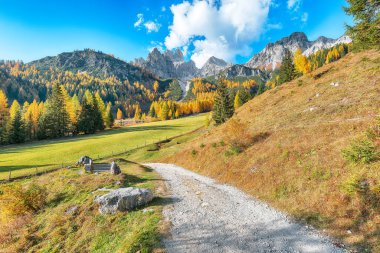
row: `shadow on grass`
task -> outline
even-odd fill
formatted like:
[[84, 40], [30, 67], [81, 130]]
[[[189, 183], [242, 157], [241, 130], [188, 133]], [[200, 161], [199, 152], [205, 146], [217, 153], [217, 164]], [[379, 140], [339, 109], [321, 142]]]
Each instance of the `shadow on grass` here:
[[56, 166], [60, 166], [57, 164], [43, 164], [39, 165], [21, 165], [11, 166], [13, 165], [5, 166], [0, 166], [0, 172], [8, 172], [9, 170], [14, 171], [24, 169], [34, 169], [43, 167]]

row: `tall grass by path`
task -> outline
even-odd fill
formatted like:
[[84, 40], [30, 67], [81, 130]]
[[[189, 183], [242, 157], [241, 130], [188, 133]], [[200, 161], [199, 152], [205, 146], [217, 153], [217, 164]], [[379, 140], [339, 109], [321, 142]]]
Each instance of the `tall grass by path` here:
[[12, 145], [0, 147], [0, 181], [9, 178], [9, 171], [11, 171], [11, 177], [17, 177], [31, 174], [59, 167], [73, 164], [80, 156], [85, 155], [95, 158], [99, 157], [104, 157], [130, 150], [140, 146], [182, 134], [198, 128], [203, 125], [205, 115], [198, 115], [174, 120], [149, 123], [101, 132], [93, 135], [85, 135], [54, 140], [49, 140], [23, 144], [19, 145]]

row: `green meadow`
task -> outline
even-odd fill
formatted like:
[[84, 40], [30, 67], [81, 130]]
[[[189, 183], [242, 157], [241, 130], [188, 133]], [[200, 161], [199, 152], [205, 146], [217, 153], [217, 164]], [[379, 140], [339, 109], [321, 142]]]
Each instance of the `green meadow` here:
[[189, 132], [203, 126], [205, 119], [205, 115], [198, 115], [175, 120], [154, 122], [105, 131], [90, 135], [83, 135], [59, 139], [34, 142], [17, 145], [2, 146], [0, 149], [0, 180], [7, 179], [11, 170], [11, 177], [17, 177], [31, 174], [65, 166], [73, 165], [82, 155], [87, 155], [95, 159], [99, 158], [109, 157], [115, 154], [120, 154], [145, 145]]

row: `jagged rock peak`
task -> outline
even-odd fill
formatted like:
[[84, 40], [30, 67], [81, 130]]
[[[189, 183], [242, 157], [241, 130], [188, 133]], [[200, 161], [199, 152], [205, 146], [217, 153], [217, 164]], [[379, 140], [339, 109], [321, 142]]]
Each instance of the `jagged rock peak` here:
[[177, 49], [173, 51], [174, 50], [167, 50], [164, 52], [164, 56], [167, 57], [174, 62], [180, 62], [184, 61], [184, 56], [181, 50], [177, 48]]

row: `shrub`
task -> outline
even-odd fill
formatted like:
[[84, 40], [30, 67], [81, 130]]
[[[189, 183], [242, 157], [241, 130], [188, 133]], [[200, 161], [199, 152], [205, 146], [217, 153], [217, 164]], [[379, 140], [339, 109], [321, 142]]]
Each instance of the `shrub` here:
[[229, 149], [225, 152], [225, 156], [229, 157], [230, 156], [240, 154], [242, 152], [242, 148], [238, 146], [232, 145], [231, 145]]
[[239, 122], [234, 119], [231, 119], [228, 123], [226, 127], [225, 135], [228, 143], [233, 146], [237, 146], [242, 148], [246, 148], [252, 144], [252, 136], [249, 131], [247, 125]]
[[225, 146], [225, 144], [224, 140], [221, 140], [220, 143], [221, 146]]
[[193, 156], [196, 156], [198, 152], [194, 149], [193, 149], [191, 153]]
[[213, 143], [212, 146], [214, 148], [218, 147], [217, 146], [217, 143]]
[[206, 145], [202, 143], [200, 146], [202, 148], [206, 147], [204, 146]]
[[353, 163], [367, 163], [367, 164], [376, 160], [377, 160], [379, 155], [374, 144], [370, 139], [366, 138], [362, 138], [355, 141], [350, 145], [350, 147], [342, 151], [344, 158], [349, 161]]
[[20, 185], [13, 185], [4, 187], [0, 196], [1, 210], [5, 218], [37, 212], [37, 211], [41, 210], [46, 203], [47, 191], [45, 187], [42, 187], [36, 184], [31, 184], [25, 188]]

